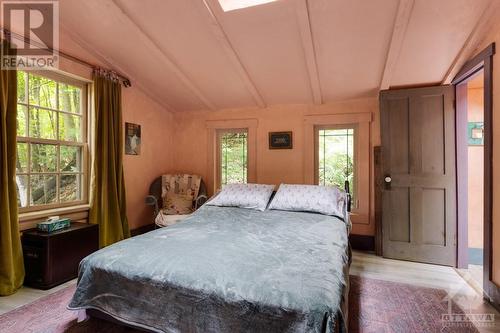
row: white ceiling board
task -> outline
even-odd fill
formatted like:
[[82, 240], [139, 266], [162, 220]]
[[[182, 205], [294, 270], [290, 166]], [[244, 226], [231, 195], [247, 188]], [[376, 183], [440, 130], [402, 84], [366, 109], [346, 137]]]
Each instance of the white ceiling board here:
[[71, 37], [62, 35], [60, 49], [85, 60], [90, 55], [98, 59], [103, 66], [120, 71], [152, 98], [170, 110], [177, 112], [213, 109], [261, 107], [279, 104], [311, 104], [377, 96], [381, 83], [385, 86], [417, 85], [440, 82], [450, 71], [452, 64], [468, 59], [468, 54], [491, 28], [490, 23], [478, 30], [478, 21], [490, 0], [279, 0], [224, 12], [217, 0], [60, 0], [60, 23]]
[[221, 25], [253, 81], [265, 100], [269, 104], [304, 103], [312, 103], [312, 98], [308, 74], [303, 51], [302, 42], [297, 21], [296, 9], [293, 1], [278, 1], [247, 8], [227, 12], [223, 12], [217, 0], [209, 0], [217, 15]]
[[202, 2], [198, 0], [198, 5], [193, 1], [175, 1], [153, 0], [145, 1], [123, 0], [116, 0], [128, 14], [158, 45], [161, 49], [185, 74], [194, 85], [218, 108], [255, 106], [255, 103], [231, 63], [220, 42], [214, 34], [208, 27], [211, 23], [207, 11]]
[[345, 1], [341, 0], [322, 0], [320, 1], [309, 1], [309, 7], [320, 77], [321, 87], [325, 101], [329, 102], [344, 99], [365, 97], [377, 95], [391, 37], [399, 0], [368, 1], [360, 0]]
[[160, 55], [144, 39], [133, 25], [116, 12], [115, 4], [104, 1], [87, 1], [67, 0], [60, 3], [62, 13], [61, 18], [63, 25], [105, 56], [109, 58], [111, 63], [116, 63], [120, 68], [125, 68], [132, 81], [139, 80], [154, 94], [160, 98], [164, 98], [175, 110], [197, 110], [206, 109], [206, 106], [201, 103], [179, 79], [173, 71], [169, 70]]
[[391, 82], [391, 86], [400, 86], [420, 84], [441, 82], [472, 31], [489, 0], [417, 0], [415, 2], [403, 45]]

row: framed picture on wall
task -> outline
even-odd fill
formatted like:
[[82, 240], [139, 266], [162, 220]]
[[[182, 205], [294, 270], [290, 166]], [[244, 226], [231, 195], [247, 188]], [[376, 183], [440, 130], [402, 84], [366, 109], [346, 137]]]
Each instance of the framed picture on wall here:
[[480, 146], [484, 145], [484, 123], [482, 122], [469, 122], [468, 125], [468, 145], [471, 146]]
[[293, 147], [293, 138], [291, 130], [286, 132], [269, 132], [269, 149], [292, 149]]
[[129, 123], [125, 123], [125, 154], [130, 155], [140, 155], [141, 147], [141, 126], [137, 124]]

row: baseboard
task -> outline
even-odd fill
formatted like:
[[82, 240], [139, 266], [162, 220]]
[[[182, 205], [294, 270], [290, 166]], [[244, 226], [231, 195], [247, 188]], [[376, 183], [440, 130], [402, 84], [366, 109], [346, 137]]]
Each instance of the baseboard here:
[[350, 234], [349, 236], [349, 240], [351, 244], [351, 247], [356, 250], [367, 251], [374, 251], [375, 249], [375, 237], [373, 236], [362, 235]]
[[130, 232], [132, 237], [146, 233], [155, 229], [155, 225], [153, 224], [149, 224], [131, 230]]

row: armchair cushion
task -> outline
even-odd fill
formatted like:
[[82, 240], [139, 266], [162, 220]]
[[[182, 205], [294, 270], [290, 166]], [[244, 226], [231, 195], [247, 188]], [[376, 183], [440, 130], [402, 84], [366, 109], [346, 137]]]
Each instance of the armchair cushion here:
[[171, 215], [178, 215], [191, 214], [193, 211], [193, 196], [189, 194], [178, 194], [167, 192], [166, 196], [164, 197], [163, 208], [162, 210], [164, 214]]
[[155, 224], [160, 227], [165, 227], [173, 225], [183, 220], [190, 215], [166, 215], [162, 213], [164, 212], [159, 212], [155, 220]]
[[193, 200], [198, 197], [199, 189], [200, 189], [201, 177], [197, 175], [182, 174], [170, 175], [162, 175], [162, 198], [165, 200], [167, 193], [179, 194], [184, 195], [190, 195]]

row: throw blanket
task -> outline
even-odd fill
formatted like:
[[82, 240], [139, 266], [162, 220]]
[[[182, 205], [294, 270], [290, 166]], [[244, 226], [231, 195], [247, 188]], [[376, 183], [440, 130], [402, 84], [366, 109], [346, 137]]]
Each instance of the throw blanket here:
[[267, 211], [263, 212], [238, 208], [204, 206], [187, 219], [171, 227], [159, 229], [106, 247], [85, 258], [80, 265], [78, 286], [68, 309], [97, 309], [123, 322], [160, 332], [334, 332], [337, 318], [341, 324], [340, 331], [345, 332], [343, 311], [348, 283], [348, 239], [346, 223], [335, 217], [301, 212]]

